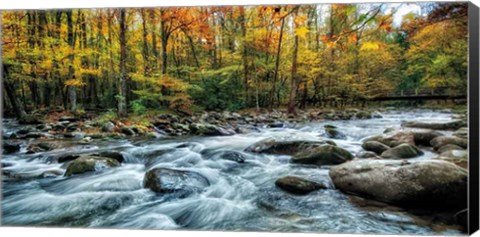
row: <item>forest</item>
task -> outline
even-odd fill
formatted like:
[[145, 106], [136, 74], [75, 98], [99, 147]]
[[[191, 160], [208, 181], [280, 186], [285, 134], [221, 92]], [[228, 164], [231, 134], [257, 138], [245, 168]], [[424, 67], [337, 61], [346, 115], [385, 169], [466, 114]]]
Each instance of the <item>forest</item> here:
[[118, 9], [23, 10], [2, 12], [2, 74], [4, 89], [3, 105], [5, 114], [23, 118], [31, 111], [58, 107], [75, 114], [86, 110], [115, 111], [121, 118], [131, 114], [140, 115], [150, 110], [170, 111], [186, 115], [196, 111], [236, 111], [247, 108], [270, 110], [285, 107], [290, 114], [308, 107], [329, 107], [362, 106], [373, 98], [402, 90], [434, 89], [465, 93], [467, 86], [467, 3], [420, 3], [421, 12], [403, 14], [400, 23], [394, 24], [394, 16], [400, 6], [387, 4], [346, 4], [259, 6], [183, 7]]

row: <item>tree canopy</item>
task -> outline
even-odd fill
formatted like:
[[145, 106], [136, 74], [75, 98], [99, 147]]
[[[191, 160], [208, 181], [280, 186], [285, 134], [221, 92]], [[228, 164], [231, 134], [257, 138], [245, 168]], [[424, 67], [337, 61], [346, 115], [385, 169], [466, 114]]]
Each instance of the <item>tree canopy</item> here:
[[404, 15], [400, 24], [394, 24], [395, 11], [402, 5], [378, 4], [342, 4], [255, 6], [187, 7], [120, 9], [23, 10], [2, 12], [2, 61], [5, 96], [3, 107], [19, 116], [30, 110], [60, 106], [73, 112], [89, 109], [116, 109], [119, 115], [125, 116], [129, 113], [141, 113], [147, 109], [167, 109], [187, 114], [196, 109], [219, 110], [236, 110], [244, 108], [276, 108], [287, 105], [289, 113], [295, 113], [297, 107], [316, 106], [341, 106], [385, 95], [395, 90], [448, 88], [466, 92], [467, 80], [467, 3], [424, 3], [421, 14], [411, 13]]

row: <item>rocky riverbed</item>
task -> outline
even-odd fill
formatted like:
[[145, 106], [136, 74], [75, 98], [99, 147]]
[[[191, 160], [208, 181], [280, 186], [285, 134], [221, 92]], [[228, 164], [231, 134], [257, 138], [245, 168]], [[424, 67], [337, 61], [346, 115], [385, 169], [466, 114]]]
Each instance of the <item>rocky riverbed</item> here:
[[56, 121], [47, 123], [33, 120], [27, 125], [21, 125], [15, 120], [3, 120], [3, 137], [2, 178], [3, 182], [2, 221], [4, 225], [65, 226], [167, 229], [185, 229], [343, 233], [416, 234], [461, 234], [464, 228], [468, 170], [468, 132], [464, 116], [447, 111], [416, 110], [401, 112], [392, 110], [378, 111], [345, 110], [304, 112], [295, 118], [280, 112], [257, 114], [219, 113], [211, 112], [183, 118], [171, 115], [156, 116], [151, 127], [128, 126], [119, 122], [109, 121], [100, 124], [84, 118], [61, 117]]

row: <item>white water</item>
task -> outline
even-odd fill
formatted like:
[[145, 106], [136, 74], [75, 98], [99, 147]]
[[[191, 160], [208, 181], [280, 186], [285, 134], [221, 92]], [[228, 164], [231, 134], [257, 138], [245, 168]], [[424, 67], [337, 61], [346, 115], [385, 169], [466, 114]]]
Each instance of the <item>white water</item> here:
[[[145, 141], [120, 141], [100, 142], [93, 145], [78, 145], [41, 154], [29, 155], [22, 153], [3, 156], [4, 171], [34, 177], [48, 171], [64, 172], [60, 164], [49, 162], [52, 155], [73, 152], [94, 152], [102, 150], [120, 150], [127, 158], [121, 167], [83, 175], [25, 179], [19, 181], [3, 180], [2, 225], [68, 226], [87, 227], [107, 227], [143, 229], [190, 229], [252, 231], [311, 232], [329, 233], [432, 234], [460, 234], [454, 227], [438, 228], [435, 223], [420, 224], [419, 218], [404, 211], [391, 208], [366, 209], [355, 204], [350, 197], [333, 188], [328, 173], [328, 167], [321, 168], [289, 163], [289, 156], [249, 154], [243, 153], [248, 159], [243, 163], [219, 159], [217, 153], [201, 152], [207, 150], [231, 150], [240, 151], [257, 141], [274, 136], [294, 136], [311, 140], [325, 139], [323, 124], [333, 124], [347, 135], [347, 140], [333, 140], [340, 146], [355, 154], [361, 150], [361, 140], [368, 136], [382, 133], [387, 127], [400, 128], [401, 120], [440, 121], [450, 121], [453, 114], [428, 111], [410, 112], [389, 112], [381, 119], [324, 122], [297, 125], [292, 128], [263, 129], [260, 133], [222, 137], [203, 137], [177, 138], [172, 140], [156, 139]], [[181, 198], [172, 194], [157, 194], [141, 186], [145, 172], [154, 167], [162, 167], [194, 171], [207, 178], [211, 184], [204, 192]], [[326, 184], [331, 189], [319, 190], [304, 196], [295, 196], [284, 192], [275, 187], [275, 179], [286, 175], [296, 175]], [[429, 159], [435, 155], [428, 151], [417, 159]], [[17, 128], [3, 124], [7, 133]], [[189, 146], [174, 148], [187, 142]]]

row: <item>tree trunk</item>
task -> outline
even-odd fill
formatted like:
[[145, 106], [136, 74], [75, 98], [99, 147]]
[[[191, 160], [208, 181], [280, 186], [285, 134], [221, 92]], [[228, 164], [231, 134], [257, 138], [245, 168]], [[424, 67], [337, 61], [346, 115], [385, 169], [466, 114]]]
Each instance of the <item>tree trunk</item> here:
[[125, 18], [126, 13], [124, 8], [120, 9], [120, 95], [118, 99], [118, 115], [121, 117], [127, 117], [126, 98], [127, 93], [126, 74], [126, 69], [125, 65], [126, 57], [126, 35], [125, 37], [126, 32]]
[[[68, 10], [66, 11], [67, 17], [67, 42], [73, 52], [75, 46], [73, 27], [72, 12], [72, 10]], [[77, 101], [76, 88], [73, 86], [68, 86], [68, 89], [70, 101], [70, 112], [75, 113], [77, 109]], [[68, 77], [69, 80], [75, 79], [74, 72], [74, 68], [73, 66], [75, 53], [71, 52], [68, 57], [69, 58]]]
[[[297, 64], [298, 48], [299, 38], [297, 34], [295, 34], [294, 39], [294, 43], [293, 54], [291, 72], [291, 88], [288, 107], [288, 113], [290, 114], [297, 115], [296, 106], [296, 100], [298, 84], [297, 79]], [[294, 18], [295, 17], [296, 17], [298, 10], [295, 10]], [[294, 31], [295, 33], [295, 28]]]
[[248, 78], [249, 72], [248, 67], [247, 52], [248, 54], [247, 48], [246, 31], [246, 27], [245, 25], [246, 21], [244, 8], [243, 6], [239, 6], [240, 16], [240, 22], [242, 39], [243, 43], [242, 47], [243, 47], [242, 55], [244, 83], [244, 91], [245, 101], [247, 104], [248, 100], [248, 89], [249, 91], [248, 82]]
[[281, 26], [280, 31], [279, 40], [277, 48], [276, 60], [275, 67], [273, 82], [271, 91], [270, 92], [270, 99], [269, 110], [273, 110], [272, 109], [274, 102], [274, 95], [276, 90], [276, 86], [278, 75], [279, 66], [281, 53], [281, 47], [285, 22], [285, 17], [283, 17], [281, 21]]

